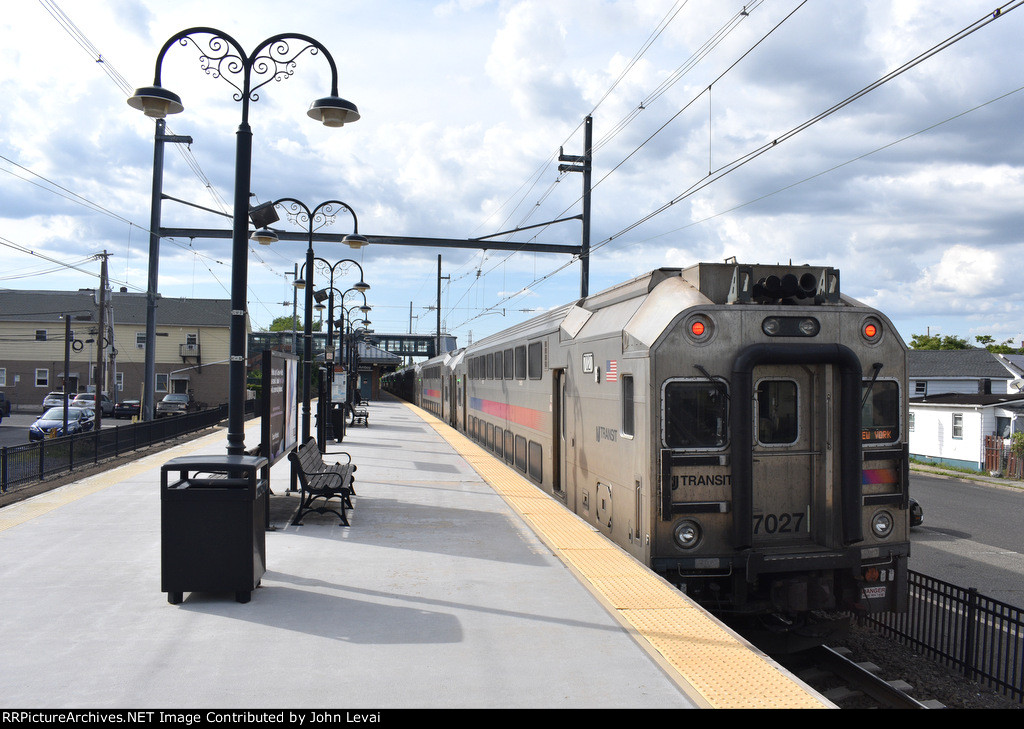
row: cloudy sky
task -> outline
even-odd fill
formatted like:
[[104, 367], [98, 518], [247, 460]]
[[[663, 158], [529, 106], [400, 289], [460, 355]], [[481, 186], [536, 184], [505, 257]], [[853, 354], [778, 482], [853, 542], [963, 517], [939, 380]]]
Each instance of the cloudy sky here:
[[[113, 288], [146, 291], [154, 123], [125, 103], [134, 88], [151, 84], [158, 50], [178, 30], [211, 26], [235, 38], [247, 52], [280, 32], [310, 35], [327, 47], [339, 67], [339, 94], [357, 105], [363, 118], [340, 129], [326, 128], [305, 116], [310, 102], [330, 91], [326, 59], [302, 53], [290, 78], [264, 86], [249, 112], [253, 133], [252, 193], [259, 202], [292, 196], [313, 206], [337, 198], [354, 209], [363, 235], [472, 238], [579, 214], [582, 175], [558, 172], [558, 152], [583, 153], [582, 120], [592, 114], [595, 140], [591, 293], [657, 267], [719, 261], [808, 263], [840, 267], [844, 291], [887, 312], [905, 338], [928, 332], [1024, 341], [1024, 43], [1024, 9], [996, 0], [934, 3], [915, 0], [688, 0], [313, 0], [289, 4], [259, 0], [12, 0], [0, 22], [0, 255], [0, 288], [75, 289], [98, 284], [98, 253], [107, 251]], [[526, 245], [519, 253], [374, 245], [361, 251], [319, 244], [316, 255], [332, 260], [355, 257], [364, 268], [375, 331], [430, 333], [435, 325], [437, 255], [442, 256], [444, 326], [464, 344], [579, 296], [580, 265], [568, 256], [529, 252], [530, 243], [579, 244], [581, 225], [574, 220], [503, 237]], [[181, 96], [186, 111], [168, 118], [169, 132], [193, 137], [191, 146], [168, 145], [163, 192], [194, 205], [164, 202], [163, 226], [228, 229], [233, 194], [234, 136], [242, 114], [225, 79], [204, 73], [194, 46], [175, 46], [163, 63], [163, 85]], [[230, 241], [186, 238], [162, 242], [159, 290], [164, 297], [230, 298]], [[306, 253], [303, 243], [283, 242], [250, 247], [248, 309], [255, 329], [291, 312], [291, 273]], [[351, 233], [352, 219], [343, 213], [324, 232]], [[358, 272], [341, 268], [335, 285], [349, 287]]]

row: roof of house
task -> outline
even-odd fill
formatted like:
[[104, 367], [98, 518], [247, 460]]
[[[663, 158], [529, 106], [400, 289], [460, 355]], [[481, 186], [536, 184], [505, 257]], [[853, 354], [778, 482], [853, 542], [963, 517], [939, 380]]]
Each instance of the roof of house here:
[[[0, 290], [0, 321], [38, 322], [47, 324], [60, 322], [63, 315], [91, 315], [96, 322], [98, 305], [95, 290], [83, 289], [78, 291], [42, 291]], [[189, 326], [230, 327], [230, 300], [170, 298], [159, 297], [157, 301], [157, 326]], [[146, 322], [147, 294], [115, 291], [110, 293], [113, 323], [117, 325], [137, 325], [144, 328]]]
[[994, 354], [985, 349], [972, 349], [958, 350], [909, 350], [908, 355], [908, 374], [910, 378], [961, 378], [966, 377], [974, 379], [1011, 379], [1015, 376], [1004, 366]]
[[910, 398], [910, 404], [935, 405], [957, 405], [985, 407], [990, 406], [1009, 406], [1024, 405], [1024, 394], [1011, 395], [1007, 394], [975, 394], [953, 393], [942, 393], [923, 397]]

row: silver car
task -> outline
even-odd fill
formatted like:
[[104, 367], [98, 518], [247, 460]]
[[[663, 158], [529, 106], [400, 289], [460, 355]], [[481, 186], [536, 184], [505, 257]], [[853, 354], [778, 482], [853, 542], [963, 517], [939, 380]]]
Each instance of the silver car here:
[[[42, 403], [43, 412], [53, 407], [63, 407], [65, 402], [65, 393], [61, 392], [51, 392], [46, 395]], [[67, 397], [67, 402], [70, 403], [74, 395], [70, 393]]]

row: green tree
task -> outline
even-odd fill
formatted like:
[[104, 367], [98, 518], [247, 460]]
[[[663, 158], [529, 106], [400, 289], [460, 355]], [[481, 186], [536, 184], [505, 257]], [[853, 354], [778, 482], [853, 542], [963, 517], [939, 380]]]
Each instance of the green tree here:
[[1008, 339], [1000, 343], [996, 343], [993, 337], [986, 335], [979, 335], [974, 338], [979, 344], [990, 352], [1002, 354], [1024, 354], [1024, 348], [1014, 348], [1012, 345], [1012, 339]]
[[[298, 331], [300, 332], [304, 330], [304, 325], [297, 317], [293, 318], [286, 315], [274, 319], [266, 330], [271, 332], [284, 331]], [[312, 331], [321, 331], [322, 322], [318, 321], [312, 321]]]
[[916, 334], [911, 336], [911, 348], [917, 350], [947, 350], [970, 349], [971, 347], [965, 339], [952, 335], [948, 335], [944, 337], [937, 335], [922, 335]]

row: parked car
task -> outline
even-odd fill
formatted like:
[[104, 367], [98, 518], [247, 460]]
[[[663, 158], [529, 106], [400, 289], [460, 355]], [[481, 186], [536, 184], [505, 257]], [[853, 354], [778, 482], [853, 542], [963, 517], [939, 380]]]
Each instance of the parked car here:
[[[51, 392], [46, 395], [42, 403], [42, 407], [44, 412], [53, 407], [63, 407], [65, 400], [65, 393], [61, 392]], [[67, 400], [70, 404], [73, 395], [68, 395]]]
[[125, 418], [129, 419], [140, 415], [141, 409], [141, 404], [139, 400], [124, 400], [114, 405], [113, 413], [113, 417], [118, 419]]
[[[79, 393], [70, 403], [71, 406], [82, 408], [95, 409], [96, 400], [95, 393]], [[100, 406], [103, 417], [113, 415], [114, 409], [114, 404], [106, 393], [101, 395]]]
[[75, 407], [67, 407], [67, 413], [68, 425], [66, 434], [63, 427], [64, 413], [64, 406], [49, 408], [43, 415], [29, 427], [29, 440], [34, 441], [78, 433], [92, 430], [95, 424], [94, 412], [90, 409]]
[[181, 393], [173, 393], [165, 396], [156, 406], [156, 417], [180, 414], [197, 410], [198, 406], [191, 394]]
[[912, 497], [909, 498], [910, 512], [910, 526], [913, 527], [920, 526], [923, 522], [923, 510], [918, 501]]
[[5, 393], [0, 392], [0, 420], [3, 417], [9, 417], [11, 414], [11, 407], [12, 409], [11, 401], [7, 398]]

